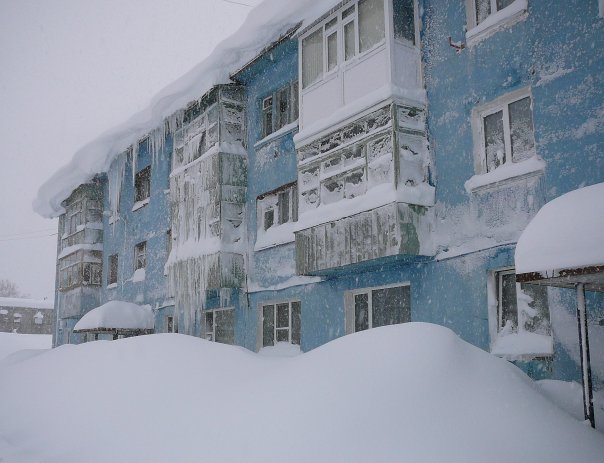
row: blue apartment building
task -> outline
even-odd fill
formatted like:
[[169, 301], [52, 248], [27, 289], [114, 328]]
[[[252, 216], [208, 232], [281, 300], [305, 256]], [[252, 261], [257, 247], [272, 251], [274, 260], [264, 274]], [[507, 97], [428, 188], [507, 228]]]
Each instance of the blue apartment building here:
[[[581, 380], [573, 291], [515, 283], [514, 247], [523, 229], [545, 203], [573, 189], [604, 181], [604, 6], [597, 0], [346, 0], [326, 2], [322, 14], [288, 22], [252, 59], [229, 69], [229, 80], [212, 86], [123, 151], [111, 153], [112, 164], [74, 187], [59, 209], [55, 345], [90, 341], [90, 336], [72, 330], [83, 315], [113, 299], [149, 306], [154, 314], [156, 333], [177, 332], [257, 350], [286, 341], [306, 352], [343, 335], [384, 325], [418, 320], [446, 326], [474, 345], [514, 362], [535, 378]], [[596, 346], [604, 342], [604, 298], [589, 293], [590, 339]], [[604, 388], [604, 366], [601, 356], [592, 355], [595, 390]]]

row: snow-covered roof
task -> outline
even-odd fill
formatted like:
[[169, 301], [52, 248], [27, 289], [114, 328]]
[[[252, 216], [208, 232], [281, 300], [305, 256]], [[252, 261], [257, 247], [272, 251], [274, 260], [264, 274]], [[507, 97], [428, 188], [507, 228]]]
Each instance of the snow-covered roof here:
[[74, 327], [74, 331], [112, 329], [149, 330], [154, 328], [154, 320], [153, 313], [149, 306], [143, 306], [132, 303], [121, 301], [110, 301], [92, 310], [82, 317]]
[[0, 307], [12, 307], [25, 308], [48, 309], [54, 309], [54, 302], [51, 300], [40, 300], [24, 298], [18, 298], [0, 297]]
[[106, 132], [77, 151], [70, 162], [59, 170], [42, 185], [33, 204], [34, 209], [38, 214], [49, 218], [59, 216], [63, 211], [61, 204], [78, 186], [89, 181], [98, 173], [106, 172], [115, 157], [143, 137], [162, 125], [165, 120], [210, 90], [213, 86], [230, 82], [230, 75], [250, 62], [269, 45], [298, 24], [307, 25], [320, 16], [335, 5], [339, 4], [342, 0], [298, 0], [291, 2], [280, 0], [265, 0], [251, 11], [244, 23], [237, 32], [220, 43], [208, 57], [183, 76], [165, 88], [153, 98], [148, 107], [133, 116], [124, 123]]
[[545, 204], [525, 229], [518, 241], [515, 253], [516, 274], [579, 268], [604, 265], [604, 247], [602, 240], [604, 233], [604, 182], [569, 192]]

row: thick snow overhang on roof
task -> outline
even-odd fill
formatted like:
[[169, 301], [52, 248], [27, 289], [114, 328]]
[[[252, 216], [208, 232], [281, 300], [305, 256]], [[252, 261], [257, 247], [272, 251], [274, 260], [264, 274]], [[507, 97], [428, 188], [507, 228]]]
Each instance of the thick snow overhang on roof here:
[[256, 58], [261, 51], [297, 26], [304, 27], [334, 6], [344, 3], [340, 0], [298, 0], [291, 2], [280, 0], [266, 0], [251, 11], [246, 20], [237, 32], [220, 43], [208, 57], [183, 76], [156, 95], [146, 109], [136, 114], [124, 123], [108, 131], [76, 152], [70, 163], [63, 167], [42, 185], [33, 204], [34, 210], [43, 217], [58, 217], [63, 211], [62, 202], [81, 184], [89, 181], [97, 174], [107, 171], [114, 158], [134, 143], [157, 128], [163, 126], [164, 121], [183, 109], [191, 102], [199, 98], [216, 85], [230, 83], [230, 74], [239, 70]]
[[154, 326], [154, 318], [153, 313], [150, 307], [122, 301], [110, 301], [92, 310], [82, 317], [74, 327], [74, 331], [78, 332], [85, 331], [131, 330], [153, 330]]
[[11, 307], [24, 308], [47, 309], [54, 309], [54, 302], [51, 300], [41, 300], [22, 298], [18, 298], [0, 297], [0, 307]]
[[604, 182], [572, 191], [557, 198], [546, 204], [537, 214], [523, 232], [516, 246], [515, 259], [517, 281], [564, 287], [572, 287], [578, 283], [584, 283], [587, 290], [604, 291]]

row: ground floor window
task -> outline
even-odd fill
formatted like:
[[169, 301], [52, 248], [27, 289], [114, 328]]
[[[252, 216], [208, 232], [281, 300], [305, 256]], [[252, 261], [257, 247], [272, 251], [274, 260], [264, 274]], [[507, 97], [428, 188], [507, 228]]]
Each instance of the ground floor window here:
[[516, 276], [513, 268], [498, 270], [494, 272], [494, 294], [492, 298], [496, 300], [496, 310], [497, 332], [502, 335], [523, 332], [529, 332], [546, 335], [550, 335], [549, 320], [549, 312], [547, 286], [520, 284], [516, 283]]
[[345, 296], [347, 333], [351, 333], [377, 327], [403, 323], [411, 321], [411, 296], [409, 283], [389, 286], [362, 289], [347, 292]]
[[228, 309], [218, 309], [205, 312], [203, 331], [206, 339], [212, 341], [227, 344], [234, 344], [234, 336], [235, 314], [234, 309], [230, 308]]
[[166, 318], [166, 332], [169, 333], [173, 333], [177, 332], [175, 322], [175, 320], [173, 316], [169, 316], [167, 317]]
[[273, 346], [278, 342], [287, 342], [293, 344], [300, 345], [301, 321], [301, 305], [300, 301], [286, 301], [268, 304], [262, 306], [262, 347]]

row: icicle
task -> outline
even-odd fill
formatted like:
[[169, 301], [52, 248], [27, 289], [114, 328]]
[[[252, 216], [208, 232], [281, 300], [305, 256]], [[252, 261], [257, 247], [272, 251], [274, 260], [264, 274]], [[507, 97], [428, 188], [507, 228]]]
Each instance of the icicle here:
[[132, 145], [131, 153], [132, 161], [132, 183], [134, 187], [135, 185], [135, 179], [137, 171], [137, 165], [139, 148], [139, 144], [140, 143], [136, 142]]
[[115, 160], [112, 167], [109, 171], [108, 176], [108, 199], [110, 212], [111, 214], [110, 219], [114, 224], [117, 219], [119, 212], [119, 206], [124, 177], [127, 158], [127, 153], [122, 153]]

